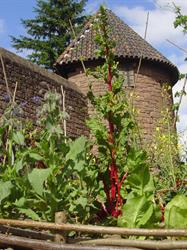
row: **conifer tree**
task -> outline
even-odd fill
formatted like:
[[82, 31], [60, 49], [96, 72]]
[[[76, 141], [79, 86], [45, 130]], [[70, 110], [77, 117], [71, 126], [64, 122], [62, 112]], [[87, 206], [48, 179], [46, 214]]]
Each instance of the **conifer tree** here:
[[49, 69], [53, 69], [53, 65], [58, 56], [60, 55], [68, 44], [71, 38], [70, 19], [75, 31], [79, 31], [86, 17], [83, 13], [85, 4], [87, 0], [37, 0], [37, 6], [33, 9], [36, 14], [35, 18], [31, 19], [21, 20], [22, 25], [24, 26], [26, 30], [28, 35], [24, 36], [19, 36], [19, 38], [11, 36], [12, 44], [14, 48], [21, 52], [24, 49], [31, 49], [31, 54], [27, 56], [29, 60], [37, 64]]

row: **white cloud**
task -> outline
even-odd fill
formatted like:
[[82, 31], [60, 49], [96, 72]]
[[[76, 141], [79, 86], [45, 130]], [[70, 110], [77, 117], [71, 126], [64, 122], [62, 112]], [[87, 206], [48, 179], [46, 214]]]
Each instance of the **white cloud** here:
[[[186, 42], [181, 28], [174, 29], [173, 23], [175, 19], [175, 14], [170, 9], [160, 8], [158, 7], [149, 11], [149, 19], [147, 35], [147, 40], [151, 43], [158, 46], [164, 43], [166, 43], [166, 39], [168, 39], [177, 43], [183, 46]], [[117, 6], [114, 10], [116, 13], [118, 15], [129, 23], [131, 24], [132, 28], [142, 36], [143, 36], [145, 31], [146, 21], [148, 11], [144, 8], [138, 6], [133, 8], [129, 8], [124, 5], [122, 6]]]
[[[162, 8], [170, 9], [173, 10], [173, 7], [175, 5], [181, 8], [182, 12], [186, 12], [187, 10], [187, 1], [183, 0], [154, 0], [154, 3], [158, 6]], [[173, 4], [174, 2], [174, 5]]]

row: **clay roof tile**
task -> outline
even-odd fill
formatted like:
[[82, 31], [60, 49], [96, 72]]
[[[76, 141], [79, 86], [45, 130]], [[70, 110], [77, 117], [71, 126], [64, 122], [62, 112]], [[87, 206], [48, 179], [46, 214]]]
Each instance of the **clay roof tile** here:
[[[111, 32], [111, 37], [116, 43], [115, 54], [117, 57], [130, 58], [134, 58], [136, 59], [142, 57], [141, 59], [155, 62], [159, 62], [166, 65], [171, 69], [169, 70], [174, 71], [175, 78], [174, 81], [175, 83], [178, 79], [178, 70], [175, 65], [174, 65], [164, 56], [158, 51], [154, 48], [131, 28], [126, 24], [110, 10], [107, 10], [108, 20], [110, 26]], [[85, 26], [78, 36], [77, 35], [77, 40], [72, 41], [65, 51], [61, 54], [57, 60], [56, 64], [61, 64], [63, 65], [70, 64], [73, 62], [78, 62], [82, 57], [86, 61], [95, 59], [99, 59], [95, 51], [97, 48], [94, 37], [95, 37], [95, 32], [92, 25], [93, 21], [98, 14], [97, 11], [96, 15], [92, 16], [89, 22]]]

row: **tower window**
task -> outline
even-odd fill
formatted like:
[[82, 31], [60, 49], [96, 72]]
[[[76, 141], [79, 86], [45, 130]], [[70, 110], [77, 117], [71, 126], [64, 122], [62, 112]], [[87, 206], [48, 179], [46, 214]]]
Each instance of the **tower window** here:
[[127, 69], [126, 71], [125, 69], [124, 75], [124, 79], [125, 77], [124, 82], [124, 86], [127, 87], [134, 87], [135, 81], [135, 77], [134, 70], [132, 69]]

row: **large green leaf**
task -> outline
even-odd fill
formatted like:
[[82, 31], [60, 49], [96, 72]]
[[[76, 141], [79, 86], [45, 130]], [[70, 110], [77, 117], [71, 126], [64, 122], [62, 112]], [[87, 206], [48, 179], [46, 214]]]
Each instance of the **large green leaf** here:
[[85, 161], [83, 160], [79, 160], [81, 161], [77, 161], [75, 164], [74, 169], [78, 171], [79, 172], [80, 172], [84, 169], [85, 163]]
[[52, 172], [51, 169], [35, 169], [37, 168], [33, 169], [31, 173], [28, 174], [28, 178], [31, 185], [37, 194], [38, 193], [39, 195], [43, 195], [42, 194], [44, 190], [43, 183], [44, 185], [44, 183], [47, 179], [51, 173]]
[[24, 167], [23, 159], [20, 160], [15, 162], [14, 166], [16, 170], [16, 174], [17, 173]]
[[15, 142], [20, 145], [24, 145], [24, 135], [19, 131], [17, 131], [13, 133], [13, 138], [14, 142]]
[[148, 185], [149, 182], [151, 186], [153, 184], [150, 181], [150, 174], [147, 166], [145, 165], [141, 165], [143, 166], [137, 166], [135, 170], [131, 172], [127, 178], [128, 184], [129, 184], [131, 189], [134, 191], [138, 192], [141, 195], [143, 195], [145, 187], [146, 187], [147, 190], [149, 188], [145, 186]]
[[82, 136], [80, 137], [74, 141], [72, 141], [70, 145], [70, 149], [66, 156], [66, 160], [71, 160], [75, 161], [80, 153], [83, 151], [84, 151], [86, 142], [87, 141], [86, 137]]
[[19, 211], [24, 214], [31, 219], [34, 220], [40, 221], [41, 219], [40, 218], [32, 209], [28, 208], [29, 209], [22, 208], [18, 208]]
[[0, 181], [0, 205], [2, 201], [2, 200], [9, 196], [11, 192], [11, 189], [13, 186], [11, 182], [12, 181], [5, 181], [7, 182]]
[[43, 157], [37, 153], [31, 153], [33, 152], [29, 153], [30, 158], [31, 158], [38, 161], [43, 160]]
[[145, 152], [140, 150], [136, 150], [135, 148], [131, 148], [128, 154], [127, 159], [127, 166], [130, 172], [134, 170], [134, 169], [138, 167], [139, 169], [142, 165], [145, 166], [145, 164], [147, 157]]
[[187, 197], [184, 195], [177, 195], [166, 205], [165, 212], [165, 221], [166, 227], [171, 228], [187, 228]]
[[87, 198], [83, 197], [79, 197], [76, 201], [75, 204], [77, 205], [81, 205], [84, 210], [86, 206], [88, 201]]
[[24, 206], [26, 202], [26, 198], [24, 197], [19, 198], [21, 199], [16, 199], [15, 203], [14, 201], [15, 206], [20, 207], [20, 208]]
[[143, 196], [139, 196], [132, 198], [128, 199], [126, 203], [123, 207], [123, 211], [122, 216], [121, 215], [118, 219], [118, 225], [120, 226], [132, 228], [135, 227], [143, 227], [148, 222], [151, 217], [153, 213], [153, 204], [144, 196], [146, 195], [141, 195]]

